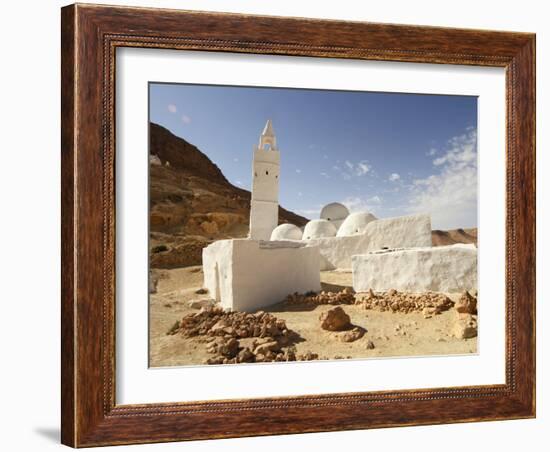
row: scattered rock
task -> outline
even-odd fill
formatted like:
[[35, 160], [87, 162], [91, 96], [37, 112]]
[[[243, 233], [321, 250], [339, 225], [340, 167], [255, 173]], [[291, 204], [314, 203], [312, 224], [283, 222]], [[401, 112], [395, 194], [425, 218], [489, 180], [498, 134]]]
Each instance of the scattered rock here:
[[365, 333], [365, 329], [357, 326], [352, 329], [348, 331], [345, 331], [341, 333], [335, 333], [336, 336], [340, 341], [345, 342], [353, 342], [363, 337]]
[[374, 343], [370, 340], [368, 340], [366, 346], [367, 349], [371, 350], [375, 348], [375, 347]]
[[166, 334], [169, 335], [173, 335], [177, 333], [179, 331], [180, 327], [180, 322], [178, 321], [176, 321], [168, 331]]
[[216, 300], [209, 298], [199, 298], [201, 299], [196, 299], [188, 301], [188, 306], [193, 309], [200, 309], [205, 307], [212, 306], [216, 304]]
[[472, 338], [477, 336], [477, 317], [469, 314], [465, 315], [461, 315], [456, 321], [453, 327], [452, 331], [454, 336], [459, 339], [465, 339]]
[[200, 288], [195, 291], [196, 294], [207, 294], [208, 292], [209, 291], [205, 288]]
[[351, 326], [350, 319], [349, 315], [339, 306], [332, 308], [327, 311], [322, 313], [319, 318], [321, 322], [321, 328], [331, 331], [341, 331], [346, 329]]
[[318, 354], [314, 353], [310, 352], [312, 351], [308, 351], [304, 354], [301, 354], [297, 356], [297, 360], [302, 361], [308, 361], [315, 360], [319, 359], [319, 358]]
[[477, 298], [471, 295], [468, 291], [464, 291], [458, 301], [455, 305], [455, 309], [460, 313], [473, 314], [477, 314]]
[[236, 356], [239, 352], [239, 342], [234, 338], [230, 338], [228, 341], [222, 344], [218, 347], [218, 352], [222, 355], [228, 358], [232, 358]]
[[208, 358], [205, 362], [205, 364], [213, 365], [220, 364], [224, 364], [224, 358], [220, 356], [218, 356], [216, 357]]
[[154, 246], [151, 250], [152, 253], [159, 253], [164, 252], [169, 250], [169, 248], [165, 245], [156, 245], [158, 246]]
[[237, 357], [237, 361], [240, 363], [247, 363], [254, 362], [255, 360], [255, 355], [248, 347], [244, 347], [239, 353]]
[[280, 350], [280, 347], [277, 341], [271, 341], [259, 345], [255, 348], [254, 353], [257, 354], [262, 354], [267, 356], [268, 352], [275, 352]]

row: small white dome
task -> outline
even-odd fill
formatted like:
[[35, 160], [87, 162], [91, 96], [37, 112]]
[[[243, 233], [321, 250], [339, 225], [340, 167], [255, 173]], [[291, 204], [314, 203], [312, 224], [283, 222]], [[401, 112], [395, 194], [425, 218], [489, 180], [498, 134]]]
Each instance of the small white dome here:
[[297, 226], [293, 224], [285, 223], [287, 224], [282, 224], [278, 226], [272, 231], [270, 241], [282, 240], [302, 240], [302, 233], [301, 229]]
[[334, 237], [337, 231], [334, 225], [330, 222], [324, 219], [319, 219], [315, 220], [312, 220], [307, 223], [304, 229], [303, 238], [304, 240], [308, 240], [317, 238], [330, 237]]
[[334, 202], [324, 206], [321, 211], [320, 216], [321, 219], [332, 221], [344, 220], [349, 214], [349, 211], [347, 207], [340, 203]]
[[337, 235], [338, 237], [345, 236], [355, 235], [364, 233], [367, 225], [371, 222], [378, 219], [374, 215], [368, 212], [357, 212], [349, 215], [344, 221], [338, 230]]

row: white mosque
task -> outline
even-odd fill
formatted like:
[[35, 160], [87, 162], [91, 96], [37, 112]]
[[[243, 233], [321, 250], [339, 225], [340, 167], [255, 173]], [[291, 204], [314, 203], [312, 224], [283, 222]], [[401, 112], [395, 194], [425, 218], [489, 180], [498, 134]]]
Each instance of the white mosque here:
[[205, 287], [224, 308], [241, 311], [252, 311], [281, 301], [290, 293], [320, 291], [320, 272], [328, 270], [352, 271], [355, 291], [395, 289], [416, 292], [429, 290], [447, 292], [477, 288], [477, 248], [473, 245], [459, 245], [432, 247], [430, 216], [425, 214], [379, 219], [369, 212], [350, 213], [345, 205], [335, 202], [322, 207], [320, 218], [309, 221], [302, 230], [294, 224], [278, 224], [280, 165], [280, 157], [272, 122], [268, 120], [253, 151], [251, 207], [248, 238], [219, 240], [203, 249], [203, 266]]

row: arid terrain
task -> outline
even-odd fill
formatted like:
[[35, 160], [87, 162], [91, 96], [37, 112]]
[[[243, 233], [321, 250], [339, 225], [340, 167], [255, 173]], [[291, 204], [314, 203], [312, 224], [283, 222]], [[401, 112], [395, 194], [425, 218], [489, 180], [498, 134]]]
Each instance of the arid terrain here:
[[[458, 339], [453, 333], [459, 315], [454, 307], [430, 316], [420, 311], [408, 313], [367, 309], [362, 305], [346, 304], [341, 306], [351, 319], [352, 328], [346, 331], [362, 330], [363, 336], [351, 342], [345, 342], [338, 336], [344, 334], [321, 329], [319, 315], [335, 307], [329, 304], [314, 305], [307, 303], [280, 303], [264, 310], [277, 318], [284, 320], [287, 329], [291, 331], [289, 343], [293, 348], [298, 359], [322, 359], [360, 358], [377, 357], [435, 355], [477, 353], [477, 338]], [[202, 279], [202, 270], [200, 266], [154, 271], [158, 278], [157, 293], [150, 295], [150, 363], [151, 367], [206, 364], [213, 356], [211, 348], [212, 338], [199, 335], [187, 338], [185, 334], [168, 334], [173, 326], [183, 318], [200, 312], [200, 303], [194, 308], [189, 306], [193, 301], [207, 298], [209, 294], [201, 293]], [[340, 272], [322, 272], [323, 289], [327, 291], [340, 292], [351, 285], [351, 274]], [[238, 341], [240, 347], [252, 348], [253, 338], [243, 338]], [[447, 294], [452, 301], [457, 301], [461, 294]]]
[[[323, 293], [280, 302], [256, 314], [235, 313], [227, 314], [207, 301], [211, 297], [203, 288], [202, 249], [217, 239], [247, 237], [251, 192], [232, 185], [213, 162], [196, 147], [160, 126], [150, 123], [150, 266], [155, 289], [150, 295], [150, 363], [151, 367], [269, 361], [458, 354], [476, 353], [477, 316], [458, 312], [453, 303], [461, 301], [461, 294], [354, 294], [351, 289], [351, 272], [321, 272]], [[477, 242], [477, 229], [458, 229], [449, 231], [432, 230], [433, 246]], [[309, 220], [279, 206], [279, 224], [288, 222], [301, 227]]]

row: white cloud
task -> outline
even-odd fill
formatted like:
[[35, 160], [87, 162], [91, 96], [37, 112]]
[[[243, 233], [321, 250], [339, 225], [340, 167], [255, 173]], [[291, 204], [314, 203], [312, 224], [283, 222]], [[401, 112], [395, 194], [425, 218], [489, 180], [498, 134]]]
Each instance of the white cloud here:
[[327, 178], [331, 177], [325, 172], [321, 172], [320, 175], [326, 178]]
[[367, 199], [367, 203], [372, 204], [381, 204], [382, 200], [378, 195], [376, 195], [372, 197]]
[[190, 116], [183, 114], [185, 115], [182, 115], [181, 119], [184, 124], [190, 124], [191, 122], [191, 118]]
[[314, 209], [296, 209], [295, 212], [301, 215], [311, 218], [319, 218], [321, 207]]
[[297, 174], [299, 174], [303, 171], [301, 169], [297, 169], [295, 170]]
[[360, 197], [348, 197], [341, 201], [351, 212], [372, 212], [376, 209], [375, 205], [380, 205], [382, 201], [379, 196], [376, 195], [367, 199]]
[[389, 181], [394, 182], [400, 179], [400, 175], [397, 173], [392, 173], [388, 178]]
[[432, 228], [437, 229], [447, 229], [467, 227], [475, 227], [477, 223], [477, 137], [475, 129], [469, 128], [464, 134], [451, 138], [448, 142], [440, 157], [433, 160], [434, 169], [438, 171], [426, 178], [414, 180], [411, 189], [411, 193], [407, 210], [412, 213], [421, 212], [430, 213], [432, 217]]
[[426, 154], [428, 156], [433, 156], [437, 153], [437, 149], [435, 148], [430, 148]]
[[370, 166], [368, 165], [366, 161], [361, 161], [356, 165], [356, 169], [355, 170], [357, 175], [360, 176], [367, 174], [370, 170]]
[[177, 108], [175, 104], [169, 104], [167, 108], [170, 113], [175, 113], [177, 112]]
[[[354, 176], [363, 176], [371, 171], [371, 167], [366, 160], [364, 160], [354, 163], [348, 160], [345, 160], [343, 169], [337, 165], [333, 165], [332, 169], [340, 173], [342, 177], [346, 180], [350, 179]], [[336, 162], [339, 163], [339, 161]]]

